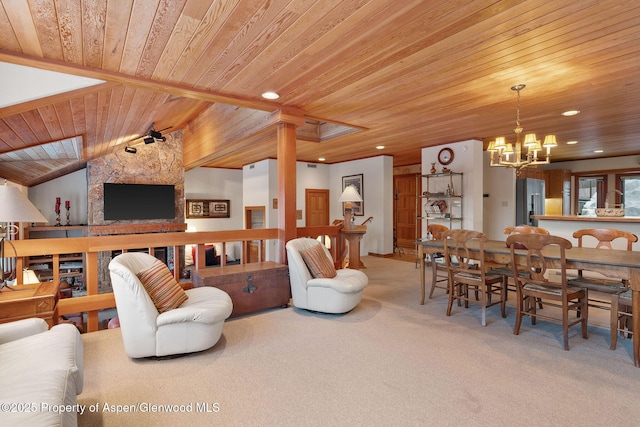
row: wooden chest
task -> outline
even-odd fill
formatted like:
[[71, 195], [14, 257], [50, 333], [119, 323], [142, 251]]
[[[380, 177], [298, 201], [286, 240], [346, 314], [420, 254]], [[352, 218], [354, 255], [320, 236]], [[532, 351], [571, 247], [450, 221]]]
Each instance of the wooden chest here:
[[232, 300], [233, 304], [232, 316], [275, 307], [287, 307], [291, 296], [288, 269], [286, 265], [273, 262], [260, 262], [193, 270], [192, 275], [192, 282], [194, 287], [211, 286], [221, 289], [228, 293]]

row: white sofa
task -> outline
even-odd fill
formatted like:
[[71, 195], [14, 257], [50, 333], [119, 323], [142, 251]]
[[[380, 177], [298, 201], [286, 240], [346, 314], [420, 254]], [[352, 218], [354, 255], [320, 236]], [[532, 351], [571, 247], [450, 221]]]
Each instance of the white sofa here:
[[83, 391], [83, 346], [80, 334], [73, 324], [59, 324], [48, 330], [48, 324], [41, 318], [31, 318], [9, 323], [0, 324], [0, 365], [3, 369], [0, 378], [0, 402], [3, 406], [0, 416], [1, 425], [12, 426], [76, 426], [78, 413], [77, 395]]

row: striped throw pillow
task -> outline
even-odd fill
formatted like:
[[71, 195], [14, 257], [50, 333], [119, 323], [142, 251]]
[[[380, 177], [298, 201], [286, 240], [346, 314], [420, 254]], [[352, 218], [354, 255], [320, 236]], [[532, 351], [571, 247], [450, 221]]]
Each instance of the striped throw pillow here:
[[337, 274], [334, 266], [332, 262], [326, 254], [321, 244], [316, 244], [309, 248], [299, 251], [302, 257], [311, 273], [314, 278], [333, 278]]
[[158, 259], [149, 268], [139, 271], [137, 275], [153, 302], [160, 314], [161, 313], [178, 307], [189, 298], [182, 288], [176, 281], [167, 266]]

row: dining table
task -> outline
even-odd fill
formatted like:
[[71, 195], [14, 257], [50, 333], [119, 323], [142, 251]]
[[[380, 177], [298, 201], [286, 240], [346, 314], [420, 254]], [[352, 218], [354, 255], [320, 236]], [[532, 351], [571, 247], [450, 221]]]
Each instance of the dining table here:
[[[617, 278], [629, 280], [632, 293], [632, 321], [633, 339], [633, 357], [635, 366], [640, 368], [640, 252], [615, 249], [603, 249], [573, 247], [565, 251], [566, 269], [578, 269], [600, 273], [610, 278]], [[425, 240], [416, 242], [421, 278], [421, 288], [423, 301], [425, 293], [425, 256], [432, 254], [444, 252], [444, 245], [442, 240]], [[511, 253], [504, 240], [490, 240], [484, 243], [486, 262], [505, 265], [511, 263]], [[549, 247], [543, 250], [543, 254], [550, 263], [549, 268], [560, 268], [560, 252], [558, 248]], [[526, 250], [516, 250], [519, 259], [525, 260]]]

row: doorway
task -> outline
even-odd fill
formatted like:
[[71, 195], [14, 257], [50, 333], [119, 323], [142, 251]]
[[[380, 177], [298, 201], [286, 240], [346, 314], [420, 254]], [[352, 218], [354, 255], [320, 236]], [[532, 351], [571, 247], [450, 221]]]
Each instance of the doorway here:
[[[245, 229], [254, 229], [265, 228], [265, 214], [266, 210], [264, 206], [247, 206], [245, 209]], [[265, 250], [264, 241], [257, 241], [249, 241], [243, 243], [243, 259], [248, 263], [257, 262], [261, 262], [265, 260]]]
[[329, 190], [321, 189], [305, 189], [305, 222], [306, 226], [324, 226], [329, 225]]
[[393, 179], [394, 197], [394, 251], [404, 249], [415, 249], [415, 243], [417, 240], [417, 232], [420, 228], [420, 224], [416, 212], [417, 195], [422, 190], [417, 186], [421, 186], [421, 180], [417, 178], [417, 174], [405, 174], [401, 175], [395, 175]]

